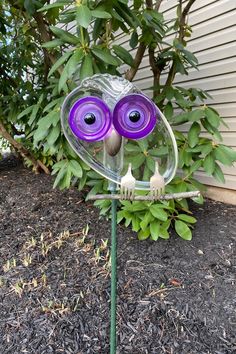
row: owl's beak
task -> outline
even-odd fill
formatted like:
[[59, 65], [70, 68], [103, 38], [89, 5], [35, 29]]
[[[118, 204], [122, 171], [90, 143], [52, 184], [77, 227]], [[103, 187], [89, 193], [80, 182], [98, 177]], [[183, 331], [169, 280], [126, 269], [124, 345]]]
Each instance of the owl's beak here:
[[111, 133], [110, 134], [104, 141], [105, 149], [107, 153], [111, 156], [115, 156], [119, 151], [121, 147], [122, 139], [122, 137], [117, 133], [115, 129], [112, 129]]

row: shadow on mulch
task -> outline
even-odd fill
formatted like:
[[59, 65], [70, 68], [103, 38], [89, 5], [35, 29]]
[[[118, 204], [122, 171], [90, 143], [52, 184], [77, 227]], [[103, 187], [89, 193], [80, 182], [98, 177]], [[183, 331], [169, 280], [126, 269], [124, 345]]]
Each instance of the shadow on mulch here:
[[[102, 219], [98, 220], [98, 210], [90, 203], [84, 203], [82, 195], [75, 190], [64, 191], [52, 190], [52, 178], [45, 175], [35, 175], [19, 166], [11, 170], [0, 170], [0, 275], [0, 353], [5, 354], [31, 353], [36, 354], [59, 353], [68, 354], [109, 353], [109, 294], [110, 290], [109, 269], [109, 248], [106, 241], [110, 235], [110, 223]], [[118, 227], [118, 255], [119, 259], [118, 272], [118, 354], [160, 354], [164, 353], [183, 354], [217, 354], [236, 353], [236, 259], [235, 254], [236, 232], [236, 207], [207, 200], [204, 206], [193, 205], [193, 209], [198, 220], [191, 242], [184, 241], [173, 234], [170, 240], [154, 242], [138, 242], [135, 234], [121, 226]]]

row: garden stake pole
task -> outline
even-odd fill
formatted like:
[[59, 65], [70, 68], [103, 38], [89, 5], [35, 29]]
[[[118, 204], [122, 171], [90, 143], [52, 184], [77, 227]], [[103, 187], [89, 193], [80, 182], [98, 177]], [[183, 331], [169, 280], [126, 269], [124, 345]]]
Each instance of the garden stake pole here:
[[[111, 293], [110, 316], [110, 354], [115, 354], [116, 352], [116, 310], [117, 288], [117, 200], [113, 199], [112, 201], [111, 218]], [[111, 194], [115, 194], [114, 188]]]

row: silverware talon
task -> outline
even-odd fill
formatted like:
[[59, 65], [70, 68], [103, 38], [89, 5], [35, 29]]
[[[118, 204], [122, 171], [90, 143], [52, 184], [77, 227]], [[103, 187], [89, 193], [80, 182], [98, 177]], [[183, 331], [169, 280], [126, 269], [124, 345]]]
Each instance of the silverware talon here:
[[165, 182], [163, 177], [159, 172], [159, 166], [157, 160], [155, 163], [155, 170], [154, 174], [150, 179], [150, 195], [153, 200], [157, 200], [161, 197], [160, 196], [164, 194], [165, 188]]
[[136, 181], [132, 174], [132, 167], [131, 163], [129, 163], [128, 170], [126, 174], [121, 178], [121, 185], [120, 189], [121, 199], [124, 199], [133, 200], [134, 196], [135, 187], [135, 183]]

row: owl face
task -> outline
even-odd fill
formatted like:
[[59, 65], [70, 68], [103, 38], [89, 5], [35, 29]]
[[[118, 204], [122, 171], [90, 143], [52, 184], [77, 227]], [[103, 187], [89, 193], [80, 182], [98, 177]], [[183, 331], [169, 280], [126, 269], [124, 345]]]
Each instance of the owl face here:
[[100, 74], [84, 80], [81, 84], [67, 96], [62, 106], [61, 115], [62, 126], [66, 137], [74, 151], [91, 167], [106, 178], [118, 184], [127, 169], [127, 164], [132, 163], [133, 171], [136, 181], [136, 189], [149, 189], [149, 179], [155, 169], [155, 160], [159, 162], [160, 170], [167, 184], [175, 173], [177, 162], [177, 149], [175, 139], [170, 126], [163, 115], [152, 101], [139, 90], [130, 82], [122, 78], [105, 74]]
[[154, 104], [146, 96], [136, 93], [132, 94], [129, 94], [117, 101], [112, 110], [100, 97], [90, 96], [84, 97], [77, 100], [72, 107], [69, 113], [69, 124], [75, 136], [80, 139], [85, 141], [92, 142], [103, 140], [108, 138], [111, 133], [115, 130], [119, 136], [129, 139], [137, 140], [145, 137], [151, 133], [157, 123], [158, 112]]

